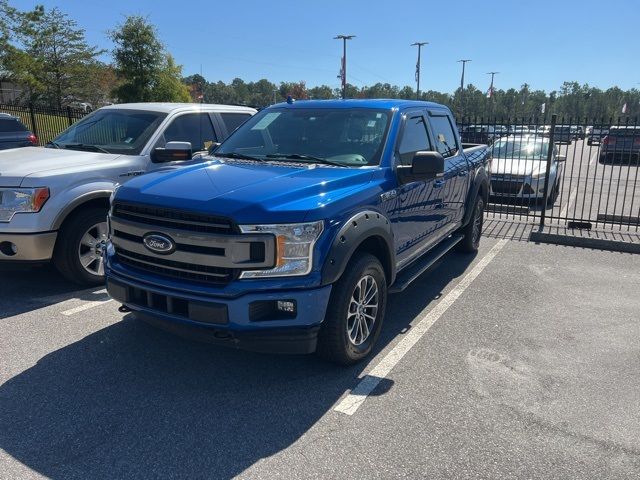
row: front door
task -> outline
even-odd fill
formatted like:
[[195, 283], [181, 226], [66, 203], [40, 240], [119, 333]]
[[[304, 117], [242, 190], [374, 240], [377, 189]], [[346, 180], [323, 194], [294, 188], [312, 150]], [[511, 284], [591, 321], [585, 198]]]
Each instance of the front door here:
[[[394, 224], [396, 257], [400, 265], [408, 263], [431, 238], [434, 230], [444, 216], [443, 205], [442, 179], [429, 179], [412, 181], [399, 186], [396, 207], [391, 213], [392, 220]], [[403, 127], [396, 153], [396, 165], [410, 166], [416, 151], [432, 150], [425, 119], [422, 111], [407, 112], [403, 117]]]

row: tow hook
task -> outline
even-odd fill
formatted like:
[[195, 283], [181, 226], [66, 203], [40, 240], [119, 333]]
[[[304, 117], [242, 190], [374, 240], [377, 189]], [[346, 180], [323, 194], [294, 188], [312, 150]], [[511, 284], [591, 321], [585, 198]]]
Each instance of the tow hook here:
[[127, 313], [131, 312], [131, 309], [125, 305], [123, 303], [118, 309], [119, 312], [122, 313]]

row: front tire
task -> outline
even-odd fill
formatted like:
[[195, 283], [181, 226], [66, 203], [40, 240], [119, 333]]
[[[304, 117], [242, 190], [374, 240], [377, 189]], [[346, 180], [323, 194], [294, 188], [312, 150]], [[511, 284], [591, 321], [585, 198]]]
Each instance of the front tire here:
[[373, 255], [366, 253], [356, 253], [350, 261], [340, 279], [334, 284], [325, 318], [319, 334], [317, 353], [322, 357], [332, 362], [344, 365], [354, 364], [369, 355], [380, 333], [386, 309], [387, 295], [387, 285], [384, 270], [379, 260]]
[[102, 249], [107, 239], [107, 210], [99, 207], [94, 207], [76, 213], [66, 221], [61, 230], [56, 243], [53, 260], [55, 266], [62, 276], [74, 283], [84, 286], [96, 286], [104, 283], [104, 261], [102, 255]]
[[472, 217], [466, 226], [460, 231], [464, 236], [463, 238], [457, 246], [459, 251], [467, 253], [474, 253], [478, 251], [482, 231], [484, 214], [484, 201], [479, 192], [473, 208]]

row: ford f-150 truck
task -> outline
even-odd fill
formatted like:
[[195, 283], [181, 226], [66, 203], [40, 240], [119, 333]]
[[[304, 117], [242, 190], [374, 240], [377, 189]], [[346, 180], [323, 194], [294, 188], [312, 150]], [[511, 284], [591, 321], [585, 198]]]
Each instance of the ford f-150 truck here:
[[[38, 263], [51, 261], [67, 279], [82, 284], [104, 284], [102, 247], [107, 237], [106, 218], [109, 206], [109, 197], [115, 186], [133, 177], [167, 165], [176, 164], [184, 159], [186, 153], [173, 150], [174, 142], [189, 142], [188, 150], [203, 151], [223, 139], [257, 110], [251, 108], [221, 105], [160, 103], [117, 104], [102, 108], [83, 118], [57, 137], [44, 148], [27, 147], [0, 151], [0, 263]], [[196, 161], [189, 152], [189, 160]]]
[[396, 100], [311, 101], [277, 104], [254, 115], [214, 151], [207, 162], [178, 169], [168, 168], [131, 180], [114, 191], [109, 218], [110, 239], [105, 246], [107, 286], [110, 295], [143, 320], [187, 336], [253, 350], [319, 354], [342, 365], [356, 362], [370, 353], [383, 323], [388, 293], [402, 290], [454, 246], [471, 253], [478, 248], [489, 187], [487, 146], [462, 146], [450, 110], [436, 103]]

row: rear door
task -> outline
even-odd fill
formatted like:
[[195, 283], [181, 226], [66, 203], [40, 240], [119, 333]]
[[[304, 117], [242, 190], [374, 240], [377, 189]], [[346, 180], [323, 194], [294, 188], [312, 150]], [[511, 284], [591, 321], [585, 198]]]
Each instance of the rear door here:
[[428, 119], [430, 124], [431, 140], [435, 150], [442, 154], [445, 159], [445, 169], [444, 176], [435, 187], [440, 189], [443, 200], [442, 212], [446, 215], [445, 224], [439, 226], [448, 230], [461, 221], [464, 213], [464, 205], [468, 188], [469, 176], [468, 178], [469, 166], [467, 160], [460, 147], [457, 135], [455, 133], [453, 120], [449, 114], [442, 110], [433, 109], [429, 111]]

